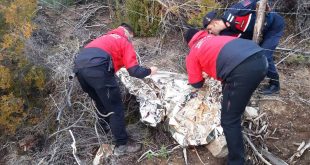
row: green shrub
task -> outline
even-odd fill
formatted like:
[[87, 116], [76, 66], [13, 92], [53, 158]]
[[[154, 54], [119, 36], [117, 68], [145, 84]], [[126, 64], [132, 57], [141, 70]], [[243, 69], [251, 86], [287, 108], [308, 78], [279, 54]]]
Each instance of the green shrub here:
[[155, 36], [157, 31], [159, 27], [161, 11], [161, 5], [158, 3], [154, 1], [144, 0], [126, 0], [123, 4], [118, 1], [114, 2], [113, 6], [115, 6], [114, 12], [115, 22], [118, 26], [121, 22], [126, 22], [130, 24], [134, 29], [136, 37], [137, 36], [141, 36], [146, 37], [151, 36]]
[[[32, 21], [32, 19], [35, 15], [37, 10], [37, 0], [13, 0], [9, 1], [0, 1], [0, 30], [0, 49], [1, 47], [0, 56], [0, 100], [0, 127], [5, 129], [0, 131], [4, 131], [7, 135], [13, 134], [20, 124], [24, 123], [26, 115], [30, 117], [33, 109], [40, 109], [37, 107], [42, 107], [43, 90], [45, 86], [46, 78], [45, 70], [44, 69], [33, 64], [26, 59], [24, 48], [25, 48], [25, 41], [31, 37], [32, 33], [36, 26]], [[35, 120], [29, 121], [33, 124], [39, 120], [36, 118], [30, 118]]]
[[195, 3], [191, 5], [196, 6], [195, 8], [196, 9], [189, 12], [191, 13], [187, 13], [188, 18], [189, 18], [187, 22], [188, 24], [197, 26], [202, 27], [202, 22], [204, 15], [213, 10], [219, 7], [219, 4], [214, 0], [202, 0], [198, 3], [199, 2], [195, 2]]

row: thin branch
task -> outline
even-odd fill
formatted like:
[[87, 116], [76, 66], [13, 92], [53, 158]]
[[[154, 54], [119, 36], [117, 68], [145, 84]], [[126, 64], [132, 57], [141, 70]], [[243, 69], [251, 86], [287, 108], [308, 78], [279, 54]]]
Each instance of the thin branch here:
[[205, 165], [205, 164], [200, 157], [196, 148], [195, 147], [195, 151], [197, 156], [202, 164]]
[[71, 130], [69, 130], [71, 136], [73, 141], [71, 145], [72, 149], [72, 153], [78, 165], [81, 165], [83, 163], [81, 161], [76, 154], [77, 154], [77, 151], [75, 138]]
[[258, 151], [254, 145], [251, 141], [247, 136], [246, 134], [243, 134], [244, 137], [251, 147], [255, 154], [256, 155], [260, 158], [260, 160], [266, 164], [267, 165], [273, 165], [267, 161]]

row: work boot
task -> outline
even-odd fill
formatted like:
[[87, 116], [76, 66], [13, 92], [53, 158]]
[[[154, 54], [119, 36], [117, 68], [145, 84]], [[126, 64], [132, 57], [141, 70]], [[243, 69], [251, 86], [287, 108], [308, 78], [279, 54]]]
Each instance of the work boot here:
[[264, 95], [270, 95], [279, 94], [280, 86], [279, 79], [279, 75], [277, 74], [271, 74], [270, 77], [269, 85], [262, 89], [260, 93]]
[[279, 94], [280, 86], [275, 84], [269, 84], [268, 86], [263, 89], [262, 88], [261, 94], [266, 95], [270, 95]]
[[140, 151], [142, 148], [142, 144], [136, 143], [128, 143], [125, 145], [120, 145], [115, 147], [114, 151], [114, 155], [119, 156], [121, 155], [134, 153]]

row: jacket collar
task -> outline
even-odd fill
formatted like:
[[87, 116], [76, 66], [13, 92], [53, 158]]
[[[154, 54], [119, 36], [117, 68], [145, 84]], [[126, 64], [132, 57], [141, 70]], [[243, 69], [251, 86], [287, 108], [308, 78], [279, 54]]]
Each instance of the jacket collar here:
[[196, 42], [205, 37], [209, 35], [207, 31], [203, 30], [202, 30], [198, 32], [192, 37], [192, 38], [188, 44], [189, 47], [191, 48]]
[[127, 31], [124, 27], [120, 26], [119, 27], [115, 29], [108, 32], [106, 33], [109, 34], [116, 34], [125, 38], [128, 40], [130, 38], [126, 35], [126, 31]]

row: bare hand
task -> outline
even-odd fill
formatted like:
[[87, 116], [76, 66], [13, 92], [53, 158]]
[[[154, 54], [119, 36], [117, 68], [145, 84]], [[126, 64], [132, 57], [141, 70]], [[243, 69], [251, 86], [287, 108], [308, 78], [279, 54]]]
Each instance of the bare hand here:
[[205, 79], [209, 78], [208, 74], [204, 72], [202, 72], [202, 77]]
[[158, 68], [154, 66], [149, 68], [151, 69], [151, 75], [153, 75], [157, 73]]

